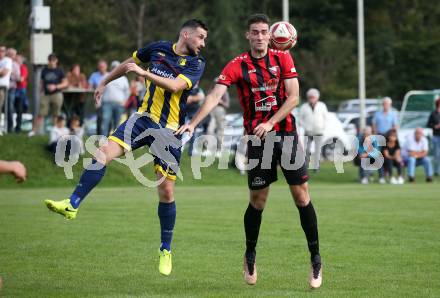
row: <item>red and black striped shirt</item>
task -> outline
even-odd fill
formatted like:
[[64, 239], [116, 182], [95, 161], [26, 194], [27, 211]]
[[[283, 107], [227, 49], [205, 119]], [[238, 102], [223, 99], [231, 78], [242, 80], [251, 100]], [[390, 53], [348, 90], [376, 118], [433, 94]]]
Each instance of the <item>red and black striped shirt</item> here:
[[[248, 134], [252, 134], [255, 127], [261, 123], [267, 122], [278, 110], [285, 101], [287, 97], [284, 84], [284, 79], [295, 78], [298, 76], [294, 65], [293, 59], [288, 51], [281, 51], [269, 49], [267, 53], [263, 58], [253, 58], [249, 51], [241, 54], [229, 62], [222, 71], [218, 79], [217, 83], [225, 85], [229, 87], [232, 84], [236, 84], [241, 106], [243, 111], [244, 128]], [[274, 126], [274, 131], [291, 132], [296, 130], [295, 120], [293, 115], [290, 112], [287, 117]]]

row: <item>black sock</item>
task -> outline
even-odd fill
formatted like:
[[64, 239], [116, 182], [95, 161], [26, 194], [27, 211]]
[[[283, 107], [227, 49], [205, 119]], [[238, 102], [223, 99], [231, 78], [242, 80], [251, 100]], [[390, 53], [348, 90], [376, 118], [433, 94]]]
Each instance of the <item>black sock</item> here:
[[319, 241], [318, 234], [317, 219], [315, 211], [311, 201], [307, 206], [301, 207], [297, 206], [300, 215], [301, 225], [306, 236], [307, 241], [309, 250], [311, 255], [312, 261], [316, 255], [319, 255]]
[[244, 217], [244, 223], [246, 239], [246, 252], [255, 251], [256, 246], [257, 242], [261, 223], [262, 215], [263, 210], [259, 210], [254, 208], [250, 203], [246, 210]]

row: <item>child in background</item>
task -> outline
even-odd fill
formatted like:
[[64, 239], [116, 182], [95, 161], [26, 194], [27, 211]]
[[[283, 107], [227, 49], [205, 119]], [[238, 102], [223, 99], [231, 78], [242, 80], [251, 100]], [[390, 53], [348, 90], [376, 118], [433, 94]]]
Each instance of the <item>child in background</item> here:
[[65, 125], [65, 120], [63, 116], [57, 116], [56, 119], [55, 124], [52, 128], [49, 135], [49, 143], [47, 147], [48, 150], [55, 155], [56, 151], [57, 143], [63, 136], [65, 136], [69, 135], [69, 130]]
[[72, 140], [75, 144], [77, 146], [73, 146], [73, 148], [78, 148], [80, 152], [73, 152], [75, 153], [84, 154], [84, 145], [83, 141], [84, 129], [81, 127], [80, 122], [80, 118], [76, 115], [75, 115], [71, 118], [69, 130], [70, 128], [70, 135], [73, 135], [77, 137]]

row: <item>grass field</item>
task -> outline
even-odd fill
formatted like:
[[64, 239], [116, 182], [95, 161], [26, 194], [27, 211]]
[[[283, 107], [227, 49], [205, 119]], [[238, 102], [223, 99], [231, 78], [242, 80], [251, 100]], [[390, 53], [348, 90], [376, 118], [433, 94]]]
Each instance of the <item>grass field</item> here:
[[305, 239], [299, 223], [298, 213], [291, 200], [287, 188], [280, 182], [272, 186], [269, 203], [264, 213], [257, 258], [259, 281], [255, 287], [245, 286], [241, 276], [244, 239], [242, 219], [247, 203], [247, 186], [180, 186], [176, 191], [178, 213], [173, 244], [174, 269], [171, 277], [161, 277], [157, 270], [157, 251], [159, 243], [159, 225], [157, 215], [157, 196], [155, 190], [138, 187], [114, 188], [98, 187], [83, 204], [76, 220], [69, 222], [45, 209], [41, 200], [49, 196], [61, 199], [70, 193], [71, 188], [2, 189], [0, 199], [0, 275], [3, 279], [3, 288], [0, 292], [0, 297], [127, 297], [131, 296], [154, 297], [356, 297], [440, 297], [440, 263], [439, 259], [440, 237], [440, 189], [437, 183], [396, 186], [386, 185], [363, 186], [353, 183], [311, 184], [311, 192], [319, 219], [321, 250], [324, 263], [324, 283], [321, 289], [312, 292], [307, 288], [308, 258]]

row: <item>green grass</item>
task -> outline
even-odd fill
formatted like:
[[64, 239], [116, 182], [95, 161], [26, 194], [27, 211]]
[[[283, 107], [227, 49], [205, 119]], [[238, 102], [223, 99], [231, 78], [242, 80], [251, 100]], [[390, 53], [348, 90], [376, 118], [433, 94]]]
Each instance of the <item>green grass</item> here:
[[1, 189], [0, 194], [0, 272], [4, 284], [0, 297], [231, 297], [440, 297], [440, 273], [439, 250], [440, 245], [439, 184], [421, 184], [401, 186], [315, 183], [311, 185], [311, 194], [318, 213], [321, 249], [324, 265], [324, 283], [321, 289], [312, 292], [307, 288], [308, 258], [305, 238], [299, 224], [298, 213], [291, 200], [287, 187], [280, 182], [271, 188], [269, 201], [263, 217], [257, 260], [260, 279], [255, 287], [245, 286], [241, 276], [244, 239], [242, 219], [248, 196], [246, 186], [240, 180], [241, 186], [177, 186], [176, 193], [178, 213], [173, 244], [174, 269], [171, 277], [161, 277], [157, 270], [157, 250], [159, 243], [159, 226], [156, 213], [157, 197], [155, 190], [138, 187], [114, 188], [98, 187], [83, 204], [76, 220], [69, 222], [45, 209], [41, 201], [48, 196], [61, 198], [70, 193], [71, 188]]
[[[63, 169], [55, 164], [51, 155], [45, 148], [47, 144], [47, 137], [37, 137], [29, 138], [25, 135], [5, 135], [0, 138], [0, 159], [7, 160], [20, 160], [28, 168], [28, 179], [25, 184], [17, 185], [12, 177], [6, 175], [0, 176], [0, 189], [9, 188], [62, 187], [75, 186], [83, 170], [83, 158], [90, 158], [89, 153], [81, 157], [73, 169], [73, 179], [66, 179]], [[201, 175], [202, 179], [196, 179], [193, 174], [192, 169], [192, 161], [184, 151], [181, 162], [181, 169], [183, 177], [183, 181], [178, 181], [179, 185], [191, 186], [222, 185], [232, 185], [241, 186], [245, 184], [247, 180], [246, 176], [242, 176], [232, 165], [226, 170], [219, 170], [218, 160], [211, 166], [206, 168], [202, 168]], [[140, 184], [134, 177], [128, 167], [115, 161], [110, 164], [104, 178], [101, 182], [100, 186], [105, 187], [139, 186]], [[344, 164], [345, 174], [336, 174], [334, 166], [330, 163], [324, 164], [321, 172], [318, 176], [311, 173], [313, 181], [331, 183], [337, 183], [354, 182], [357, 178], [357, 170], [350, 161]], [[142, 168], [142, 172], [148, 179], [153, 180], [154, 176], [153, 166], [150, 163]], [[137, 157], [146, 153], [146, 149], [140, 149], [134, 152]], [[284, 180], [280, 171], [280, 180]]]

